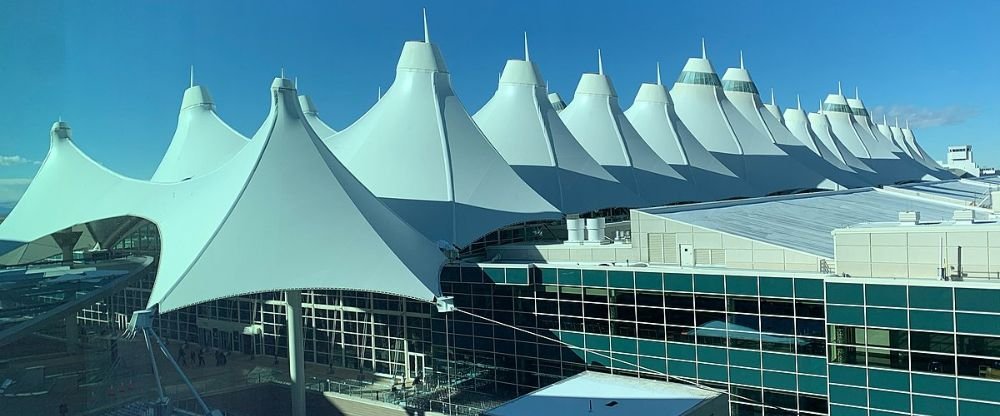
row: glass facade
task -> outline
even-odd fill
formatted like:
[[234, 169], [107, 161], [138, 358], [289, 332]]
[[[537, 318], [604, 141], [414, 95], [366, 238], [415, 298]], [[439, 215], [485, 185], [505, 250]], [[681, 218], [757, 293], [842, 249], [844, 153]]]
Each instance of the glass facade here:
[[714, 73], [710, 73], [686, 71], [682, 71], [679, 76], [677, 82], [686, 84], [705, 85], [709, 85], [718, 87], [722, 87], [718, 75]]
[[723, 89], [726, 91], [744, 92], [747, 93], [758, 94], [758, 90], [753, 82], [733, 80], [723, 80], [722, 83]]
[[852, 113], [852, 109], [848, 105], [844, 104], [828, 103], [823, 103], [823, 111], [839, 112], [846, 113]]

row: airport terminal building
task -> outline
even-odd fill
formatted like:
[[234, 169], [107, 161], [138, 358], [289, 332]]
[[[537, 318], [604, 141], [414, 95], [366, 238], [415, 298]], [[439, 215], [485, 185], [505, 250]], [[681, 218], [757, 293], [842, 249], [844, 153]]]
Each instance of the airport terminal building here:
[[[110, 361], [86, 365], [103, 370], [81, 373], [79, 385], [108, 386], [107, 399], [90, 395], [85, 405], [131, 403], [115, 392], [119, 344], [145, 338], [150, 358], [158, 344], [179, 373], [204, 371], [177, 365], [172, 348], [194, 345], [226, 353], [244, 354], [252, 367], [238, 382], [288, 387], [293, 415], [306, 414], [306, 390], [330, 399], [375, 403], [386, 413], [503, 414], [568, 386], [587, 385], [593, 396], [573, 398], [624, 412], [637, 403], [600, 395], [593, 383], [615, 383], [619, 391], [648, 389], [657, 400], [692, 400], [674, 414], [700, 415], [727, 408], [732, 415], [1000, 415], [1000, 205], [1000, 182], [992, 178], [959, 179], [932, 161], [907, 128], [874, 123], [858, 95], [830, 94], [816, 113], [764, 104], [744, 62], [719, 77], [702, 46], [701, 56], [689, 59], [669, 91], [656, 67], [656, 81], [641, 85], [631, 107], [623, 110], [599, 52], [596, 73], [584, 73], [569, 105], [548, 90], [525, 45], [524, 58], [507, 61], [494, 96], [480, 111], [470, 115], [454, 93], [443, 55], [431, 41], [425, 24], [423, 40], [404, 43], [394, 84], [364, 116], [341, 132], [324, 124], [311, 100], [282, 74], [270, 86], [271, 113], [254, 137], [245, 137], [221, 121], [208, 90], [192, 81], [182, 100], [177, 131], [159, 167], [149, 180], [128, 178], [106, 169], [77, 148], [68, 123], [57, 121], [50, 132], [50, 151], [26, 194], [0, 226], [0, 291], [0, 347], [33, 336], [65, 340], [72, 350], [90, 336], [106, 343]], [[181, 376], [191, 396], [176, 402], [175, 414], [253, 414], [234, 403], [201, 399], [198, 390], [211, 387]], [[0, 393], [31, 395], [24, 380], [47, 383], [31, 360], [11, 360]], [[152, 358], [160, 410], [169, 404], [155, 362]]]

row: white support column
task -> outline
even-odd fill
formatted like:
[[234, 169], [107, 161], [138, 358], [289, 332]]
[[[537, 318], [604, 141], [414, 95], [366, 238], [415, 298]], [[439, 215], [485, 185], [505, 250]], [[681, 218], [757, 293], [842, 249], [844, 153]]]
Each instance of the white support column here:
[[289, 367], [291, 386], [292, 416], [306, 416], [305, 399], [305, 379], [304, 358], [303, 321], [301, 291], [286, 291], [286, 318], [288, 330]]

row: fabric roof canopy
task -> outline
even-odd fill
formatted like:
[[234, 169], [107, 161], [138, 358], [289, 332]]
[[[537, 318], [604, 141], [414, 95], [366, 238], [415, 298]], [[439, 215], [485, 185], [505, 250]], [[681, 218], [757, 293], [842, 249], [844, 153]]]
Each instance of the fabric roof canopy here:
[[0, 240], [29, 242], [73, 225], [114, 217], [129, 216], [147, 219], [159, 227], [161, 246], [158, 275], [148, 303], [163, 312], [211, 300], [251, 293], [294, 289], [335, 288], [380, 292], [430, 301], [440, 293], [439, 272], [445, 258], [436, 245], [416, 232], [365, 189], [331, 154], [306, 122], [290, 80], [279, 78], [271, 85], [271, 112], [253, 139], [217, 170], [179, 182], [159, 183], [126, 178], [104, 168], [82, 153], [72, 142], [68, 125], [60, 121], [53, 126], [49, 153], [20, 202], [0, 226]]

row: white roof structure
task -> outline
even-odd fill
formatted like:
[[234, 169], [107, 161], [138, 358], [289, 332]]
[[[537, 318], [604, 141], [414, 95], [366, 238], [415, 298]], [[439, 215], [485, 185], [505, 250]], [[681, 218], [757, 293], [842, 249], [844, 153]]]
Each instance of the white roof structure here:
[[[909, 122], [907, 121], [906, 126], [901, 129], [901, 132], [904, 139], [903, 143], [912, 149], [918, 156], [914, 156], [914, 159], [922, 162], [933, 169], [947, 172], [947, 170], [942, 167], [918, 144], [912, 131], [909, 127]], [[897, 127], [898, 125], [898, 119], [897, 121]]]
[[336, 156], [363, 184], [405, 220], [434, 241], [444, 241], [459, 247], [465, 246], [486, 234], [503, 226], [525, 221], [560, 218], [560, 212], [522, 180], [484, 136], [453, 91], [449, 73], [438, 48], [430, 42], [425, 23], [424, 41], [407, 41], [398, 62], [395, 80], [379, 101], [355, 123], [325, 141]]
[[319, 118], [318, 111], [315, 105], [310, 97], [306, 95], [299, 95], [298, 99], [306, 119], [309, 124], [319, 137], [325, 139], [337, 133], [337, 131], [332, 128]]
[[783, 115], [778, 105], [776, 104], [775, 99], [774, 89], [772, 87], [770, 90], [770, 102], [763, 104], [765, 109], [770, 112], [773, 117], [780, 122], [784, 123]]
[[158, 167], [151, 178], [152, 182], [177, 182], [201, 175], [214, 170], [229, 160], [248, 143], [247, 139], [224, 122], [215, 112], [215, 105], [208, 90], [204, 86], [194, 85], [193, 68], [191, 85], [184, 93], [175, 133], [165, 154]]
[[884, 184], [892, 182], [881, 176], [873, 169], [865, 164], [862, 160], [856, 157], [833, 133], [829, 119], [822, 112], [822, 100], [817, 111], [808, 113], [807, 118], [809, 122], [809, 130], [835, 156], [850, 168], [864, 177], [871, 183], [877, 185]]
[[539, 415], [556, 416], [573, 416], [580, 415], [611, 416], [623, 415], [694, 416], [728, 414], [728, 399], [725, 394], [678, 383], [586, 371], [517, 398], [484, 413], [489, 416]]
[[856, 120], [847, 100], [838, 84], [838, 93], [828, 95], [823, 104], [823, 114], [827, 116], [834, 134], [848, 149], [849, 151], [884, 178], [883, 183], [892, 183], [919, 180], [934, 180], [935, 178], [927, 174], [926, 170], [916, 164], [902, 153], [895, 153], [884, 143], [879, 142], [875, 137]]
[[[844, 154], [854, 157], [833, 138], [829, 131], [829, 125], [824, 116], [817, 115], [823, 119], [816, 122], [822, 124], [821, 128], [825, 133], [823, 140], [811, 129], [810, 118], [813, 114], [807, 115], [802, 109], [797, 97], [797, 108], [789, 108], [784, 111], [784, 126], [808, 148], [827, 162], [838, 169], [854, 174], [869, 184], [866, 177], [875, 173], [857, 159], [851, 159], [857, 167], [851, 167], [845, 160]], [[825, 142], [829, 142], [834, 146], [834, 150], [830, 149]]]
[[583, 73], [573, 99], [567, 107], [559, 114], [565, 124], [588, 153], [609, 172], [636, 194], [648, 205], [659, 205], [676, 202], [698, 200], [699, 196], [687, 180], [654, 152], [636, 131], [619, 106], [618, 96], [610, 80], [604, 73], [601, 55], [598, 50], [598, 73]]
[[950, 173], [944, 172], [935, 164], [929, 164], [923, 161], [919, 154], [916, 158], [904, 149], [906, 143], [905, 140], [900, 142], [905, 145], [901, 147], [895, 140], [890, 137], [883, 135], [880, 130], [876, 127], [861, 99], [858, 90], [856, 89], [854, 98], [848, 98], [847, 101], [856, 121], [864, 133], [872, 136], [880, 144], [891, 151], [900, 159], [914, 166], [915, 168], [931, 175], [937, 179], [949, 179], [955, 177]]
[[702, 146], [677, 116], [667, 90], [662, 84], [659, 67], [657, 64], [656, 83], [642, 83], [632, 105], [624, 114], [637, 132], [655, 153], [696, 186], [699, 200], [714, 200], [742, 196], [748, 185]]
[[728, 68], [722, 79], [723, 90], [726, 97], [747, 121], [774, 144], [802, 166], [829, 180], [822, 188], [831, 189], [852, 188], [870, 185], [850, 170], [843, 170], [840, 166], [831, 164], [807, 147], [781, 123], [780, 118], [775, 117], [765, 107], [761, 100], [756, 86], [745, 67], [741, 52], [739, 68]]
[[827, 258], [834, 258], [834, 243], [831, 233], [834, 229], [865, 223], [898, 221], [898, 213], [904, 211], [919, 211], [922, 219], [930, 221], [951, 219], [955, 210], [970, 208], [958, 204], [936, 201], [877, 188], [860, 189], [747, 199], [736, 201], [725, 201], [681, 206], [644, 209], [641, 211], [703, 228], [763, 242]]
[[523, 180], [548, 201], [566, 214], [584, 213], [604, 208], [639, 206], [640, 202], [636, 196], [596, 162], [577, 141], [564, 124], [548, 99], [540, 71], [535, 63], [530, 61], [525, 37], [525, 60], [507, 60], [496, 93], [472, 118], [496, 149]]
[[811, 189], [824, 185], [832, 185], [826, 179], [800, 165], [754, 127], [724, 95], [718, 76], [707, 57], [703, 42], [701, 58], [689, 58], [676, 82], [670, 92], [678, 116], [704, 147], [711, 152], [733, 172], [749, 183], [752, 188], [748, 195], [757, 195], [794, 190]]
[[880, 124], [876, 124], [876, 127], [879, 131], [882, 136], [893, 141], [896, 146], [900, 148], [911, 157], [914, 157], [914, 155], [919, 154], [909, 144], [904, 141], [900, 142], [895, 139], [897, 138], [892, 135], [891, 128], [886, 120], [886, 116], [887, 115], [883, 114], [883, 122]]
[[[227, 162], [208, 173], [178, 182], [160, 183], [127, 178], [104, 168], [82, 153], [71, 140], [69, 125], [59, 121], [52, 126], [50, 151], [21, 200], [0, 227], [0, 240], [29, 242], [71, 226], [108, 218], [135, 217], [147, 219], [159, 228], [161, 248], [157, 277], [148, 303], [164, 312], [210, 300], [260, 292], [316, 288], [337, 288], [378, 292], [431, 301], [439, 292], [439, 274], [444, 258], [437, 245], [411, 228], [363, 187], [327, 149], [305, 121], [292, 82], [278, 77], [271, 86], [271, 112], [256, 135]], [[234, 277], [224, 281], [219, 276]]]

